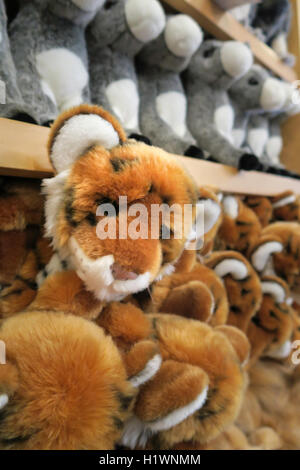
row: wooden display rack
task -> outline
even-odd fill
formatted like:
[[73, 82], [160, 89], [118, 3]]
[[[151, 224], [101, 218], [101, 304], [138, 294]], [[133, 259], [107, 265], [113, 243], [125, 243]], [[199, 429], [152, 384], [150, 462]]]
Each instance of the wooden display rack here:
[[[48, 128], [16, 121], [2, 118], [0, 118], [0, 174], [15, 176], [40, 178], [52, 176], [53, 170], [49, 161], [46, 148], [49, 131]], [[199, 160], [187, 157], [178, 156], [178, 158], [193, 176], [199, 186], [204, 185], [209, 185], [214, 186], [225, 192], [248, 194], [272, 195], [285, 190], [294, 190], [296, 194], [300, 194], [300, 181], [294, 179], [281, 177], [257, 172], [239, 172], [234, 168], [219, 164]]]
[[[293, 6], [294, 12], [293, 22], [290, 39], [290, 49], [298, 59], [294, 70], [283, 64], [273, 50], [260, 41], [236, 21], [230, 14], [220, 9], [210, 0], [162, 0], [167, 4], [179, 11], [191, 15], [207, 31], [222, 40], [229, 39], [239, 40], [250, 44], [256, 60], [282, 78], [291, 82], [300, 77], [300, 31], [298, 25], [300, 25], [300, 0], [290, 0]], [[1, 118], [0, 123], [0, 174], [4, 175], [41, 178], [54, 174], [47, 155], [46, 146], [49, 130], [48, 128]], [[272, 195], [289, 189], [300, 195], [300, 181], [293, 179], [255, 172], [238, 172], [235, 168], [185, 157], [177, 156], [193, 175], [199, 185], [211, 185], [227, 192], [247, 194]], [[300, 114], [288, 120], [284, 127], [284, 147], [282, 157], [282, 161], [292, 170], [300, 172], [300, 141], [298, 137], [300, 126]], [[299, 155], [298, 161], [294, 155]]]

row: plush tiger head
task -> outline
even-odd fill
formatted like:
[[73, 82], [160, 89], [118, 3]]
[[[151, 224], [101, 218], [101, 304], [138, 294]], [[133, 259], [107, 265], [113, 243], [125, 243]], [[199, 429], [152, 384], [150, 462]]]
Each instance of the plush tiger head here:
[[33, 311], [19, 314], [2, 321], [0, 332], [0, 346], [5, 345], [0, 363], [0, 450], [102, 450], [113, 449], [121, 435], [124, 422], [129, 418], [136, 390], [129, 382], [122, 357], [111, 337], [95, 324], [82, 318], [61, 313]]
[[[54, 247], [76, 272], [98, 299], [106, 301], [119, 300], [130, 294], [147, 288], [154, 279], [172, 271], [173, 265], [180, 256], [188, 240], [195, 220], [198, 191], [192, 179], [179, 164], [176, 158], [159, 149], [134, 140], [127, 140], [121, 125], [108, 113], [97, 106], [81, 105], [62, 114], [56, 121], [51, 130], [48, 147], [50, 159], [56, 171], [56, 177], [44, 181], [44, 189], [46, 196], [46, 234], [52, 238]], [[167, 223], [158, 210], [162, 203], [165, 209], [174, 209]]]
[[273, 219], [279, 221], [300, 221], [300, 202], [298, 197], [291, 191], [286, 191], [275, 196], [270, 198], [272, 204], [273, 212]]
[[265, 227], [271, 222], [273, 214], [273, 208], [272, 203], [268, 197], [262, 196], [249, 195], [245, 197], [244, 202], [257, 216], [262, 227]]
[[211, 268], [217, 273], [219, 277], [223, 279], [227, 293], [229, 304], [229, 314], [227, 324], [235, 326], [246, 332], [250, 320], [258, 310], [260, 306], [262, 298], [262, 292], [259, 278], [252, 266], [240, 253], [232, 251], [221, 251], [212, 253], [206, 260], [206, 265]]
[[281, 279], [275, 276], [266, 276], [261, 279], [261, 283], [263, 294], [263, 298], [261, 306], [259, 310], [253, 318], [248, 327], [247, 335], [251, 344], [251, 365], [262, 355], [274, 358], [283, 359], [289, 356], [291, 349], [291, 337], [293, 330], [293, 322], [292, 309], [289, 304], [289, 290], [287, 284]]
[[249, 207], [237, 196], [228, 195], [223, 198], [222, 202], [224, 215], [223, 220], [218, 233], [218, 242], [217, 247], [222, 250], [227, 249], [236, 250], [246, 255], [257, 240], [261, 232], [261, 225], [254, 211]]
[[277, 275], [286, 281], [290, 289], [294, 290], [298, 290], [300, 285], [300, 225], [295, 222], [276, 222], [263, 229], [262, 234], [252, 251], [251, 257], [251, 261], [256, 270], [261, 274], [266, 274]]

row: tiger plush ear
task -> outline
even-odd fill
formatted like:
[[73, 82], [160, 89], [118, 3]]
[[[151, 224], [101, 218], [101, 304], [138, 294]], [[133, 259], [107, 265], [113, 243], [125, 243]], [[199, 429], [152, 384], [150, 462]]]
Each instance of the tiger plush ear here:
[[57, 173], [67, 170], [77, 159], [84, 155], [87, 150], [96, 145], [109, 149], [121, 144], [126, 141], [126, 136], [125, 132], [117, 120], [101, 107], [84, 104], [73, 108], [61, 114], [53, 124], [48, 142], [48, 149], [49, 157], [53, 166]]
[[231, 275], [233, 279], [238, 280], [243, 280], [249, 275], [248, 268], [246, 264], [245, 260], [239, 253], [235, 252], [228, 251], [228, 252], [222, 251], [224, 252], [216, 252], [211, 255], [207, 260], [206, 265], [214, 270], [219, 277], [222, 278], [226, 277], [227, 275]]
[[235, 219], [238, 217], [239, 211], [239, 200], [238, 198], [234, 196], [228, 195], [223, 198], [222, 202], [223, 210], [225, 215], [231, 217], [229, 218]]
[[289, 295], [288, 287], [284, 281], [280, 278], [275, 276], [266, 276], [262, 278], [261, 283], [263, 295], [269, 295], [273, 298], [275, 302], [280, 303], [286, 302], [288, 299], [288, 293]]
[[263, 273], [269, 263], [271, 259], [273, 254], [283, 251], [283, 245], [278, 237], [270, 235], [263, 235], [253, 250], [251, 256], [251, 262], [253, 266], [259, 273]]

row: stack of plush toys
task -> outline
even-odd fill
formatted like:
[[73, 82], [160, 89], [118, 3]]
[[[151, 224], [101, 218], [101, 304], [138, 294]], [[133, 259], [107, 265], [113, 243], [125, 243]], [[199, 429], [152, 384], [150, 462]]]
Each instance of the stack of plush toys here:
[[[300, 382], [296, 339], [300, 338], [300, 308], [294, 299], [300, 284], [300, 204], [295, 195], [289, 192], [273, 197], [240, 196], [224, 194], [213, 188], [198, 188], [174, 155], [135, 138], [128, 138], [119, 122], [108, 112], [97, 106], [81, 105], [65, 112], [53, 123], [47, 148], [56, 176], [43, 181], [41, 196], [38, 183], [27, 180], [0, 180], [0, 209], [0, 344], [2, 361], [0, 367], [0, 449], [113, 449], [119, 446], [129, 449], [299, 449], [300, 439], [298, 390]], [[158, 222], [159, 228], [157, 237], [99, 237], [98, 225], [104, 221], [120, 230], [125, 217], [129, 227], [135, 217], [130, 211], [136, 204], [148, 209], [147, 227]], [[151, 207], [160, 204], [182, 210], [188, 205], [190, 215], [175, 223], [175, 215], [167, 222], [152, 214]], [[97, 210], [102, 205], [113, 207], [115, 211], [105, 215]], [[126, 196], [129, 210], [125, 212], [119, 196]], [[203, 223], [198, 231], [200, 215]], [[182, 229], [178, 237], [178, 222]]]
[[[207, 37], [196, 22], [188, 15], [165, 12], [158, 0], [18, 0], [19, 8], [7, 27], [4, 0], [0, 0], [1, 44], [0, 78], [7, 84], [6, 104], [0, 107], [1, 116], [49, 125], [61, 112], [81, 103], [91, 102], [107, 109], [118, 119], [129, 135], [140, 135], [169, 152], [213, 160], [247, 170], [261, 170], [295, 177], [282, 166], [279, 159], [282, 147], [280, 125], [286, 117], [299, 111], [299, 98], [293, 86], [274, 77], [265, 68], [253, 64], [253, 57], [249, 46], [236, 41], [221, 42]], [[277, 19], [260, 10], [266, 4], [282, 3], [275, 0], [269, 0], [258, 6], [255, 27], [262, 30], [267, 39], [281, 46], [285, 32], [280, 8]], [[260, 17], [267, 24], [256, 24]]]

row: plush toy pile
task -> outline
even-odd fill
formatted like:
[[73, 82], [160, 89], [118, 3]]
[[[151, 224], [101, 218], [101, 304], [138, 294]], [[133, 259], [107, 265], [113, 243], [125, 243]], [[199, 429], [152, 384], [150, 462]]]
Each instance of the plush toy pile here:
[[[212, 160], [247, 170], [257, 170], [300, 178], [284, 168], [280, 162], [282, 143], [280, 125], [285, 118], [299, 111], [299, 100], [292, 85], [275, 78], [265, 68], [253, 64], [253, 55], [248, 45], [237, 41], [219, 41], [209, 38], [192, 18], [183, 14], [165, 12], [158, 0], [33, 0], [21, 0], [15, 16], [7, 27], [4, 0], [0, 0], [0, 19], [2, 31], [0, 77], [6, 84], [6, 104], [0, 107], [1, 116], [49, 126], [60, 112], [83, 103], [92, 103], [104, 107], [116, 117], [130, 136], [142, 135], [144, 140], [173, 153]], [[253, 28], [260, 31], [284, 60], [288, 57], [285, 46], [289, 12], [288, 1], [268, 0], [255, 7]]]
[[[246, 197], [224, 194], [212, 188], [197, 188], [191, 177], [172, 154], [134, 138], [128, 138], [119, 122], [108, 112], [97, 106], [81, 105], [64, 112], [51, 127], [48, 151], [56, 175], [42, 182], [42, 196], [37, 182], [4, 178], [1, 182], [0, 204], [1, 278], [0, 305], [0, 346], [6, 345], [0, 368], [0, 449], [113, 449], [120, 446], [130, 449], [292, 449], [300, 446], [298, 399], [299, 371], [294, 341], [299, 338], [300, 306], [292, 299], [300, 285], [300, 247], [299, 200], [291, 191], [274, 197]], [[143, 220], [136, 221], [136, 205], [145, 207], [150, 215], [144, 225], [149, 229], [158, 224], [157, 237], [131, 237], [129, 230], [133, 223], [138, 233]], [[182, 210], [188, 205], [190, 212], [178, 221], [174, 215], [168, 221], [151, 211], [157, 204]], [[99, 235], [99, 226], [117, 230], [117, 237]], [[120, 235], [125, 217], [127, 224], [125, 236]], [[119, 196], [128, 197], [126, 211]]]

